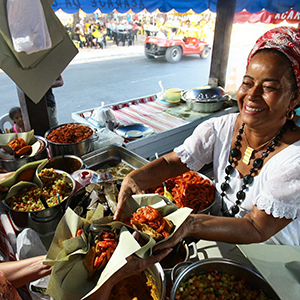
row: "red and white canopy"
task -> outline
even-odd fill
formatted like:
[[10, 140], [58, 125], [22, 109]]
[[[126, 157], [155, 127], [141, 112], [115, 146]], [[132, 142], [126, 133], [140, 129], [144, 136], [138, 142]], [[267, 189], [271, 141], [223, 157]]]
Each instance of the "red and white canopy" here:
[[255, 13], [251, 13], [245, 10], [235, 14], [234, 21], [236, 23], [246, 23], [244, 22], [255, 23], [260, 22], [270, 24], [278, 24], [284, 21], [289, 22], [287, 23], [295, 24], [300, 23], [300, 11], [296, 11], [292, 9], [288, 11], [283, 13], [271, 13], [265, 10]]

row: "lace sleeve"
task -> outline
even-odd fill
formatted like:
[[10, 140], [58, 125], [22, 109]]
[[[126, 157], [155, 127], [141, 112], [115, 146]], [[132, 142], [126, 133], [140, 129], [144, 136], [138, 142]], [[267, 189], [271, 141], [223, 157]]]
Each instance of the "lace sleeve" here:
[[225, 116], [216, 118], [212, 118], [198, 125], [191, 136], [186, 139], [183, 144], [176, 148], [174, 150], [183, 163], [184, 163], [192, 170], [197, 171], [201, 169], [204, 165], [209, 163], [213, 161], [213, 153], [215, 145], [216, 139], [226, 139], [228, 134], [227, 126], [228, 128], [235, 120], [236, 116], [231, 116], [227, 115]]
[[271, 214], [275, 217], [283, 218], [284, 217], [288, 219], [294, 219], [300, 216], [300, 160], [298, 156], [298, 159], [291, 159], [288, 164], [286, 162], [284, 169], [282, 165], [279, 171], [275, 169], [270, 177], [266, 181], [263, 189], [259, 195], [256, 199], [256, 204], [259, 209], [264, 210], [269, 214]]

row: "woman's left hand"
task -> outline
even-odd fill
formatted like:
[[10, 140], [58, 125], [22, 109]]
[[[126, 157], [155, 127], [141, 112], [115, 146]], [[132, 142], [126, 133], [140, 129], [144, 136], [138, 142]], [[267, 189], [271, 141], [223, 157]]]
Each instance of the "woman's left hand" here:
[[193, 221], [193, 217], [191, 214], [181, 225], [176, 231], [171, 238], [170, 238], [165, 242], [163, 242], [158, 245], [154, 247], [153, 252], [154, 254], [164, 250], [164, 249], [168, 248], [168, 249], [173, 247], [175, 246], [182, 241], [185, 237], [190, 235], [190, 232], [191, 224]]
[[139, 273], [158, 262], [159, 262], [165, 257], [173, 250], [170, 248], [165, 247], [164, 250], [155, 255], [153, 255], [148, 258], [142, 259], [135, 255], [132, 255], [127, 258], [127, 264], [120, 269], [117, 273], [119, 272], [120, 278], [123, 278], [128, 277], [134, 274]]

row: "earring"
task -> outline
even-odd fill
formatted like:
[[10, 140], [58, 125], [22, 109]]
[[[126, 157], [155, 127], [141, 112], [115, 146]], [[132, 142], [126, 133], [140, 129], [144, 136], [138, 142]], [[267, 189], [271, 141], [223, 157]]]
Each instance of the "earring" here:
[[294, 110], [290, 110], [292, 111], [287, 112], [286, 116], [287, 120], [292, 120], [293, 119], [295, 115], [295, 111]]

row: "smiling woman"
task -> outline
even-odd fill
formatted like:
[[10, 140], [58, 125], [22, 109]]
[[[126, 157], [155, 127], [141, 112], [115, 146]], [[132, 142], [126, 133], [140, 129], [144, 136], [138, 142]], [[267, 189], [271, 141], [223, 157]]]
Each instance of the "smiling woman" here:
[[118, 201], [118, 208], [114, 218], [118, 219], [124, 203], [129, 195], [159, 184], [167, 179], [191, 170], [198, 171], [206, 164], [213, 163], [215, 184], [217, 192], [216, 204], [211, 215], [191, 215], [176, 232], [171, 239], [156, 247], [155, 250], [175, 246], [184, 236], [192, 236], [196, 238], [238, 244], [261, 243], [259, 242], [290, 245], [300, 245], [300, 223], [299, 219], [300, 209], [300, 128], [293, 123], [294, 109], [300, 104], [300, 30], [292, 28], [280, 27], [266, 32], [256, 43], [249, 56], [245, 75], [237, 94], [240, 113], [214, 118], [200, 124], [181, 146], [175, 148], [173, 152], [165, 155], [141, 168], [130, 173], [123, 181]]
[[[239, 106], [244, 121], [247, 121], [247, 127], [255, 125], [260, 127], [265, 130], [268, 128], [268, 133], [267, 137], [276, 134], [275, 128], [282, 127], [286, 121], [286, 113], [296, 106], [298, 101], [297, 94], [297, 86], [291, 65], [285, 56], [276, 50], [272, 49], [265, 49], [257, 52], [249, 64], [248, 69], [238, 92]], [[270, 129], [270, 127], [275, 127], [273, 133]], [[261, 97], [265, 101], [258, 101]], [[273, 120], [278, 120], [279, 124]], [[262, 62], [269, 62], [266, 64]], [[281, 67], [277, 68], [279, 64]]]

